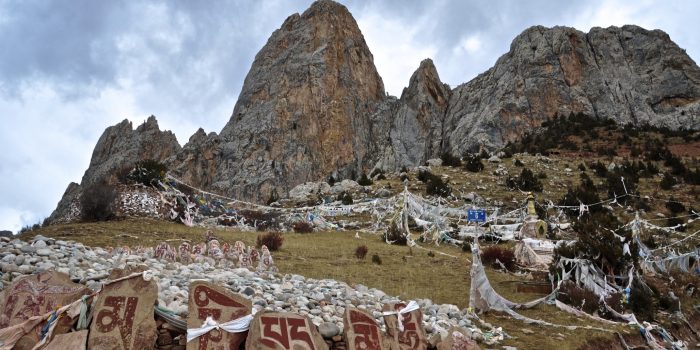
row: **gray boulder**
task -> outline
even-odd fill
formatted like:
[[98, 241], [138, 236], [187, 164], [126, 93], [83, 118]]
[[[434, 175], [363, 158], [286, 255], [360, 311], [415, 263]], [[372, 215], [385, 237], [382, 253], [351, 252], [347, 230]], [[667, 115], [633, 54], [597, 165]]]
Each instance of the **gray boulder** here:
[[327, 195], [331, 193], [331, 189], [330, 185], [326, 182], [309, 182], [295, 186], [289, 193], [289, 199], [296, 201], [304, 201], [308, 199], [321, 197]]

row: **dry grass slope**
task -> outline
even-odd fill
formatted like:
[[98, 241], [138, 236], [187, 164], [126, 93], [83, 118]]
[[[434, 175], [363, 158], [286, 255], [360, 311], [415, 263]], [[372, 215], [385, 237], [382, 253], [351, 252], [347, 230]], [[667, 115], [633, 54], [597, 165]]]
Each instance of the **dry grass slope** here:
[[[330, 231], [303, 234], [285, 233], [285, 241], [280, 251], [273, 254], [281, 273], [294, 273], [317, 279], [328, 278], [343, 281], [351, 285], [362, 284], [405, 299], [428, 298], [434, 302], [455, 304], [462, 308], [467, 308], [470, 288], [469, 271], [471, 255], [451, 246], [424, 246], [428, 250], [389, 245], [380, 240], [378, 236], [363, 234], [357, 239], [354, 231]], [[128, 219], [101, 223], [81, 223], [50, 226], [29, 232], [23, 239], [39, 234], [53, 238], [77, 241], [92, 246], [155, 246], [158, 242], [170, 240], [171, 245], [177, 245], [184, 239], [199, 242], [203, 240], [204, 228], [190, 228], [176, 223], [145, 219]], [[590, 337], [611, 337], [608, 333], [589, 330], [571, 330], [528, 325], [504, 315], [490, 313], [482, 316], [485, 321], [502, 328], [513, 337], [502, 343], [524, 349], [576, 349], [586, 344]], [[503, 273], [487, 268], [487, 273], [495, 289], [505, 297], [517, 302], [529, 301], [542, 295], [517, 293], [514, 285], [525, 278]], [[562, 312], [551, 306], [540, 306], [535, 309], [522, 312], [528, 317], [539, 318], [556, 324], [608, 327], [588, 320], [582, 320]], [[259, 232], [243, 232], [228, 230], [214, 230], [215, 235], [223, 241], [232, 242], [240, 240], [249, 245], [254, 243]], [[373, 264], [371, 259], [358, 260], [354, 254], [356, 247], [362, 244], [368, 246], [368, 257], [377, 253], [382, 259], [382, 265]], [[622, 326], [619, 330], [633, 338], [636, 330]], [[431, 257], [427, 254], [430, 250], [450, 254], [458, 258], [437, 254]], [[522, 329], [535, 331], [530, 333]]]

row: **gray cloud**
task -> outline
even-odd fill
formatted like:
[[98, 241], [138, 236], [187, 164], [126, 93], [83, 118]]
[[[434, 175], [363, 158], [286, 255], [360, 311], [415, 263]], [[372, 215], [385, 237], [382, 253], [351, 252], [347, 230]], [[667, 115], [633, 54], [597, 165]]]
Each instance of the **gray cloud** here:
[[[219, 131], [227, 121], [252, 61], [271, 33], [292, 13], [305, 11], [311, 0], [221, 1], [63, 1], [0, 1], [0, 85], [0, 192], [5, 196], [0, 208], [0, 228], [18, 230], [19, 226], [34, 223], [50, 213], [69, 181], [78, 181], [88, 164], [92, 149], [104, 128], [128, 117], [137, 124], [151, 114], [156, 114], [162, 128], [173, 130], [183, 144], [200, 125], [208, 131]], [[622, 25], [628, 23], [664, 30], [695, 59], [700, 56], [700, 42], [696, 35], [700, 27], [694, 17], [700, 12], [700, 3], [692, 1], [553, 1], [458, 0], [416, 1], [390, 0], [373, 2], [349, 0], [343, 1], [356, 18], [375, 57], [375, 62], [389, 92], [398, 96], [421, 59], [432, 56], [443, 80], [453, 86], [465, 82], [492, 66], [498, 57], [506, 52], [513, 38], [531, 25], [568, 25], [586, 31], [592, 26]]]

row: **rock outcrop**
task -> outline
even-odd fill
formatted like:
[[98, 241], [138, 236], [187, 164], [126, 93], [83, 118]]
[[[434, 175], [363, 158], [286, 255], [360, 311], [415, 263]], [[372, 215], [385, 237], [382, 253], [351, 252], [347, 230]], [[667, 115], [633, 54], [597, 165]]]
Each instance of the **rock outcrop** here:
[[319, 0], [301, 15], [295, 14], [287, 18], [281, 28], [275, 31], [255, 59], [246, 79], [230, 120], [221, 132], [222, 146], [217, 172], [211, 189], [230, 195], [257, 200], [266, 200], [274, 190], [285, 194], [296, 185], [335, 174], [341, 178], [352, 177], [370, 166], [366, 160], [373, 138], [377, 136], [370, 133], [369, 116], [385, 98], [383, 83], [374, 65], [372, 55], [353, 17], [345, 7], [332, 1]]
[[154, 116], [150, 116], [143, 124], [134, 129], [131, 122], [125, 119], [120, 123], [107, 128], [100, 137], [92, 155], [89, 167], [84, 174], [80, 184], [70, 183], [54, 211], [47, 219], [47, 223], [55, 224], [79, 219], [79, 201], [83, 188], [92, 184], [102, 181], [116, 184], [118, 175], [122, 170], [127, 169], [139, 161], [150, 159], [161, 161], [165, 161], [169, 158], [174, 157], [179, 153], [181, 148], [174, 134], [169, 131], [161, 131]]
[[441, 149], [443, 119], [447, 110], [451, 92], [449, 86], [441, 82], [432, 60], [426, 58], [412, 75], [408, 87], [403, 90], [401, 98], [395, 104], [390, 119], [392, 123], [390, 129], [390, 143], [384, 151], [379, 167], [387, 169], [398, 169], [403, 166], [414, 166], [423, 165], [429, 159], [439, 157]]
[[167, 161], [168, 166], [172, 174], [187, 183], [200, 188], [208, 188], [212, 183], [217, 171], [217, 165], [219, 161], [221, 139], [217, 134], [213, 132], [206, 134], [204, 130], [200, 128], [196, 133], [191, 136], [187, 144], [174, 156]]
[[75, 182], [71, 182], [65, 191], [56, 208], [48, 218], [46, 223], [55, 224], [73, 221], [79, 219], [79, 203], [81, 191], [81, 186]]
[[81, 181], [81, 187], [105, 180], [113, 182], [117, 172], [125, 167], [133, 166], [138, 161], [150, 159], [163, 161], [179, 152], [181, 148], [174, 134], [169, 131], [160, 131], [158, 124], [154, 116], [150, 116], [146, 121], [134, 130], [131, 122], [126, 119], [119, 124], [107, 128], [98, 141], [91, 158], [90, 164]]
[[[98, 142], [82, 182], [83, 186], [114, 174], [121, 167], [149, 158], [166, 161], [172, 174], [197, 187], [235, 198], [264, 202], [274, 194], [284, 197], [297, 185], [326, 179], [332, 175], [337, 180], [356, 178], [375, 167], [391, 170], [420, 165], [445, 153], [459, 155], [482, 148], [496, 149], [534, 130], [549, 118], [577, 113], [638, 125], [648, 124], [678, 128], [696, 129], [700, 127], [700, 70], [693, 60], [661, 30], [650, 31], [634, 26], [594, 28], [588, 33], [565, 27], [531, 27], [515, 38], [508, 53], [499, 58], [494, 67], [452, 90], [441, 82], [432, 60], [424, 60], [411, 78], [400, 99], [385, 94], [382, 80], [375, 68], [372, 55], [355, 20], [345, 7], [330, 0], [318, 0], [305, 13], [289, 16], [256, 56], [229, 121], [219, 135], [198, 130], [181, 150], [172, 132], [160, 132], [154, 117], [133, 131], [127, 120], [107, 129]], [[57, 211], [67, 211], [80, 193], [79, 186], [70, 185]]]
[[624, 27], [594, 28], [588, 33], [565, 27], [548, 28], [537, 26], [527, 29], [513, 41], [509, 52], [499, 58], [495, 66], [471, 81], [455, 88], [444, 120], [443, 149], [457, 155], [482, 145], [495, 149], [537, 128], [544, 120], [559, 115], [579, 113], [636, 125], [647, 123], [676, 129], [682, 127], [693, 129], [700, 127], [700, 70], [693, 60], [661, 30], [652, 31], [629, 25]]

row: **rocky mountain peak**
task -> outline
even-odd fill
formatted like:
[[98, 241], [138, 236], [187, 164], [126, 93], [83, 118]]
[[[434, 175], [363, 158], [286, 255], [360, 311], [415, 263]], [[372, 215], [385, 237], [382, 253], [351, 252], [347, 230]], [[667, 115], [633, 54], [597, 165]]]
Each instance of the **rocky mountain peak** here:
[[566, 26], [549, 28], [537, 26], [527, 29], [513, 40], [510, 51], [501, 57], [492, 68], [454, 90], [445, 120], [444, 149], [456, 155], [483, 146], [497, 148], [532, 131], [549, 118], [577, 113], [638, 125], [647, 123], [676, 129], [680, 127], [696, 129], [700, 126], [700, 69], [684, 51], [671, 41], [667, 34], [659, 30], [650, 31], [636, 26], [593, 28], [588, 34]]
[[429, 97], [435, 104], [442, 105], [446, 104], [451, 92], [449, 85], [442, 83], [432, 60], [428, 58], [423, 60], [416, 71], [411, 76], [408, 87], [404, 89], [401, 96], [401, 100], [405, 101], [414, 99], [418, 96], [422, 96]]
[[373, 57], [355, 20], [345, 7], [332, 1], [316, 1], [303, 15], [291, 15], [280, 28], [274, 32], [266, 44], [257, 55], [248, 74], [230, 120], [220, 134], [223, 141], [220, 165], [213, 186], [225, 193], [258, 199], [266, 198], [273, 190], [284, 194], [296, 184], [315, 180], [336, 173], [345, 178], [357, 174], [369, 166], [365, 159], [371, 140], [369, 133], [369, 116], [385, 97], [383, 83], [373, 63]]
[[451, 94], [449, 86], [441, 82], [437, 71], [431, 59], [425, 59], [420, 64], [418, 68], [411, 76], [408, 87], [404, 89], [400, 99], [394, 104], [394, 108], [385, 115], [384, 119], [391, 120], [392, 123], [389, 128], [390, 142], [384, 147], [377, 166], [384, 169], [398, 169], [403, 166], [415, 166], [424, 164], [430, 158], [439, 157], [441, 146], [441, 137], [443, 121]]
[[174, 134], [170, 131], [161, 131], [155, 116], [150, 116], [146, 121], [134, 130], [131, 122], [126, 119], [116, 125], [107, 128], [100, 137], [93, 151], [89, 167], [82, 178], [81, 186], [88, 185], [103, 180], [113, 181], [114, 173], [124, 167], [132, 165], [141, 160], [152, 159], [162, 161], [176, 154], [181, 148]]
[[[302, 13], [289, 16], [256, 55], [229, 120], [219, 135], [198, 130], [181, 149], [173, 133], [160, 131], [154, 116], [134, 130], [128, 120], [106, 129], [96, 146], [82, 185], [113, 175], [121, 167], [149, 158], [166, 161], [172, 174], [194, 186], [231, 197], [262, 202], [275, 196], [284, 197], [295, 185], [334, 177], [338, 180], [355, 178], [375, 167], [391, 170], [420, 165], [445, 153], [458, 156], [484, 148], [493, 150], [536, 130], [544, 120], [573, 113], [614, 120], [621, 124], [666, 126], [670, 128], [700, 129], [700, 70], [693, 60], [662, 31], [633, 26], [594, 28], [587, 33], [572, 28], [535, 26], [525, 30], [512, 41], [509, 51], [500, 57], [492, 68], [454, 89], [443, 83], [431, 59], [423, 60], [399, 98], [387, 96], [360, 28], [346, 7], [330, 0], [318, 0]], [[63, 198], [77, 198], [81, 188], [71, 184]]]

